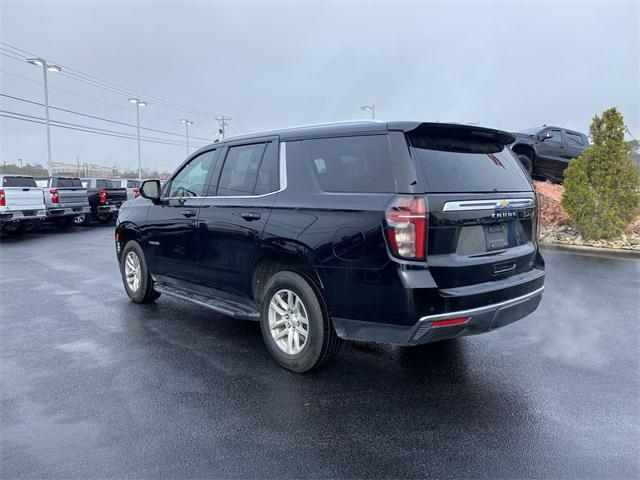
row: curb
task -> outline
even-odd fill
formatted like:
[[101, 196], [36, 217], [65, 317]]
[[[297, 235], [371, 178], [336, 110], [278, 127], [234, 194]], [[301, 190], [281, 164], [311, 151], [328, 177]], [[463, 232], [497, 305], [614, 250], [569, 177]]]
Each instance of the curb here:
[[615, 249], [587, 246], [582, 246], [566, 244], [552, 243], [539, 243], [539, 247], [543, 249], [571, 251], [571, 252], [576, 253], [588, 254], [600, 256], [609, 256], [619, 258], [623, 258], [640, 259], [640, 251], [636, 250]]

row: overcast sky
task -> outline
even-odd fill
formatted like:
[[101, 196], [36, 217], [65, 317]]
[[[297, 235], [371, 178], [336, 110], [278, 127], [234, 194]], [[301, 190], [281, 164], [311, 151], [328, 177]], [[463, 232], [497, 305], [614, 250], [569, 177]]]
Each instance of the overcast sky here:
[[[142, 93], [141, 98], [156, 97], [187, 107], [171, 109], [150, 101], [141, 118], [142, 126], [180, 134], [185, 132], [179, 118], [193, 119], [192, 136], [213, 138], [216, 123], [213, 115], [231, 115], [230, 134], [290, 125], [366, 118], [359, 106], [375, 102], [377, 119], [471, 122], [512, 131], [548, 123], [586, 132], [593, 114], [617, 105], [636, 138], [640, 138], [640, 2], [550, 2], [538, 4], [481, 2], [469, 3], [343, 2], [253, 3], [231, 2], [10, 2], [0, 0], [0, 41], [64, 65], [63, 74], [49, 74], [50, 105], [128, 123], [135, 123], [135, 111], [125, 94], [110, 92], [73, 79], [70, 68]], [[134, 167], [137, 162], [136, 141], [52, 127], [53, 160]], [[1, 117], [0, 161], [46, 163], [45, 126]], [[22, 60], [0, 55], [0, 89], [2, 93], [43, 103], [42, 71]], [[185, 146], [142, 143], [143, 165], [171, 171], [185, 156]], [[136, 129], [53, 110], [51, 119], [135, 135]], [[45, 117], [41, 106], [0, 97], [1, 110]], [[144, 131], [147, 136], [181, 142], [182, 137]]]

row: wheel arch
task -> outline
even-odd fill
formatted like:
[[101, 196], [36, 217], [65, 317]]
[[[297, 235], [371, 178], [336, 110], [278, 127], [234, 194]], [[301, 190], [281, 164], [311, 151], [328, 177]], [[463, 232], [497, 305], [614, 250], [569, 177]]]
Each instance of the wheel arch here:
[[516, 144], [511, 147], [512, 151], [517, 154], [522, 154], [526, 155], [534, 162], [533, 165], [535, 165], [536, 155], [535, 149], [530, 145], [523, 143], [519, 143], [521, 144]]
[[137, 227], [133, 224], [129, 222], [124, 222], [117, 225], [115, 231], [115, 236], [117, 244], [117, 251], [118, 259], [120, 260], [124, 248], [129, 241], [134, 240], [138, 241], [139, 244], [140, 235], [141, 235]]

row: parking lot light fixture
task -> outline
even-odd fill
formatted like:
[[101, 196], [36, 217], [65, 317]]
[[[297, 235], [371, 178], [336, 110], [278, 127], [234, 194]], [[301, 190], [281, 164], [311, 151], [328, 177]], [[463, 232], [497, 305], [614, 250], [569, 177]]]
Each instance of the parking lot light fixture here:
[[144, 107], [147, 106], [147, 102], [144, 101], [137, 98], [129, 98], [128, 101], [136, 106], [136, 117], [137, 137], [138, 159], [138, 180], [140, 181], [142, 180], [141, 167], [141, 151], [140, 128], [140, 107]]
[[58, 73], [62, 71], [62, 67], [58, 65], [48, 63], [45, 59], [39, 58], [31, 58], [26, 61], [31, 64], [42, 68], [44, 81], [45, 112], [48, 161], [47, 167], [48, 171], [48, 175], [52, 176], [51, 140], [50, 135], [49, 103], [48, 100], [48, 83], [47, 72], [51, 72]]
[[371, 113], [371, 118], [374, 119], [375, 119], [375, 104], [371, 104], [369, 105], [365, 105], [360, 107], [360, 109], [366, 111], [370, 111]]
[[187, 156], [189, 156], [189, 129], [189, 125], [193, 125], [194, 122], [188, 119], [181, 119], [180, 122], [185, 125], [186, 146]]

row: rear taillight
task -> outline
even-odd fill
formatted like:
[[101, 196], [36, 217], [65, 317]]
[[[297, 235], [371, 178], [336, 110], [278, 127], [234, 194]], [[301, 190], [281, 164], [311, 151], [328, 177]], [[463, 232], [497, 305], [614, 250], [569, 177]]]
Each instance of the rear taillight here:
[[59, 194], [57, 189], [55, 188], [53, 188], [49, 190], [49, 192], [51, 196], [51, 202], [55, 204], [58, 204], [59, 202]]
[[540, 225], [541, 219], [540, 214], [541, 216], [540, 203], [540, 196], [536, 191], [535, 196], [535, 203], [536, 201], [535, 210], [535, 218], [533, 223], [533, 227], [534, 231], [533, 236], [535, 242], [539, 242], [540, 238]]
[[137, 188], [133, 188], [134, 198], [138, 198], [140, 195], [140, 189], [136, 187]]
[[386, 211], [387, 233], [391, 251], [394, 255], [406, 259], [421, 260], [425, 259], [427, 243], [427, 227], [428, 223], [427, 216], [428, 212], [424, 196], [401, 195], [396, 197]]
[[100, 188], [98, 194], [100, 203], [102, 204], [106, 204], [107, 200], [106, 188]]
[[0, 206], [6, 206], [5, 192], [4, 189], [0, 189]]

